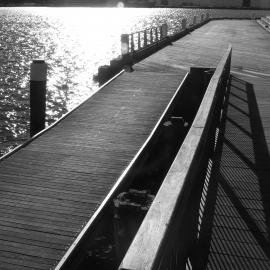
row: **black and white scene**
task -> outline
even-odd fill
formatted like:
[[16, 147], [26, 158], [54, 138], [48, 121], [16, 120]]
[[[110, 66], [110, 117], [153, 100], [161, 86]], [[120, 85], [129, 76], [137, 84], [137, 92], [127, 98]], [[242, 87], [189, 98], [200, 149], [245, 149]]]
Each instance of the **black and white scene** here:
[[0, 0], [0, 270], [270, 270], [270, 0]]

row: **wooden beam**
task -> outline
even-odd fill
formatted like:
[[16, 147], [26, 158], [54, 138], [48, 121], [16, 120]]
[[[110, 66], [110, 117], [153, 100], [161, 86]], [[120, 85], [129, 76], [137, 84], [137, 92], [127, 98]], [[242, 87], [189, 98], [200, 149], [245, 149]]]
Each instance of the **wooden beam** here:
[[[231, 52], [232, 50], [231, 45], [224, 56], [219, 63], [207, 89], [200, 107], [192, 125], [178, 153], [145, 218], [128, 251], [121, 264], [119, 269], [124, 270], [145, 270], [156, 269], [161, 259], [160, 255], [166, 253], [166, 248], [164, 252], [164, 244], [168, 235], [168, 228], [171, 224], [176, 210], [184, 212], [188, 202], [185, 200], [183, 195], [189, 185], [194, 181], [198, 167], [199, 156], [202, 151], [202, 148], [207, 137], [208, 130], [211, 123], [214, 108], [217, 101], [217, 94], [225, 69], [230, 64]], [[177, 218], [181, 217], [181, 213]]]

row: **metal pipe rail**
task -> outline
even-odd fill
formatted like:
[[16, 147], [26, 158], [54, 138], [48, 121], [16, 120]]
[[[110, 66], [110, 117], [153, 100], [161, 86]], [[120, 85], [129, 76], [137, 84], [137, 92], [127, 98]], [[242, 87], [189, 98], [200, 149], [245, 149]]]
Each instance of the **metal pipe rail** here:
[[167, 31], [168, 27], [167, 24], [162, 24], [161, 26], [149, 28], [139, 31], [128, 34], [122, 34], [121, 37], [121, 51], [122, 55], [129, 54], [127, 53], [132, 53], [141, 49], [143, 49], [167, 37]]
[[121, 270], [147, 270], [170, 269], [192, 269], [196, 268], [196, 254], [191, 255], [197, 242], [200, 226], [199, 222], [201, 215], [201, 200], [206, 180], [208, 174], [209, 158], [215, 147], [216, 143], [217, 131], [222, 112], [222, 107], [230, 73], [230, 69], [232, 48], [230, 46], [218, 65], [206, 91], [196, 116], [190, 129], [149, 210], [119, 268]]

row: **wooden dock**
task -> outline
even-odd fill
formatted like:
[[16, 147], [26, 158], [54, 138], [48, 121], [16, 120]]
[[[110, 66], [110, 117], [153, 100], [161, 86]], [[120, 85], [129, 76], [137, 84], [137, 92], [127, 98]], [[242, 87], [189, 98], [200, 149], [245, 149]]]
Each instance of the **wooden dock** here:
[[[183, 63], [190, 65], [205, 63], [211, 65], [211, 61], [220, 53], [220, 59], [224, 46], [231, 42], [233, 49], [230, 79], [224, 102], [221, 102], [222, 114], [221, 123], [219, 119], [219, 111], [215, 111], [218, 118], [214, 131], [201, 124], [203, 118], [208, 119], [208, 103], [207, 99], [198, 116], [198, 123], [194, 119], [193, 130], [189, 132], [180, 150], [136, 236], [119, 269], [139, 270], [158, 269], [270, 269], [269, 219], [270, 169], [269, 149], [270, 143], [270, 128], [269, 124], [270, 92], [270, 37], [269, 33], [252, 21], [223, 20], [212, 22], [174, 44], [174, 48], [183, 56]], [[219, 75], [214, 80], [206, 98], [211, 96], [212, 87], [224, 75]], [[188, 48], [197, 55], [187, 54]], [[205, 138], [209, 138], [213, 142], [204, 142]], [[204, 135], [199, 132], [203, 126]], [[198, 140], [199, 133], [202, 139]], [[207, 135], [212, 132], [213, 136]]]
[[190, 66], [215, 67], [230, 42], [233, 47], [231, 88], [224, 127], [224, 136], [219, 151], [215, 157], [215, 174], [213, 173], [213, 190], [205, 211], [202, 233], [205, 237], [201, 239], [198, 250], [208, 250], [199, 254], [205, 268], [210, 269], [252, 269], [269, 269], [269, 186], [268, 182], [270, 170], [268, 149], [270, 145], [269, 89], [270, 81], [270, 35], [254, 21], [244, 20], [211, 21], [211, 22], [134, 66], [134, 72], [122, 74], [102, 89], [76, 110], [51, 129], [0, 163], [0, 261], [1, 269], [53, 269], [59, 262], [85, 225], [101, 204], [122, 173], [149, 135]]

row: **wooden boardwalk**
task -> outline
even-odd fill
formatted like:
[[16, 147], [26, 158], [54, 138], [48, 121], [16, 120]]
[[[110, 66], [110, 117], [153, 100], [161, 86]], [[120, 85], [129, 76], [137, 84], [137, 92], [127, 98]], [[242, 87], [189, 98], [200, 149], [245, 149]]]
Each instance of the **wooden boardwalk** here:
[[226, 35], [224, 35], [224, 27], [220, 21], [216, 28], [216, 33], [212, 32], [209, 36], [221, 40], [230, 40], [233, 46], [233, 51], [230, 89], [225, 107], [225, 115], [221, 129], [221, 134], [213, 162], [213, 174], [210, 178], [205, 210], [199, 242], [200, 269], [270, 269], [270, 169], [270, 158], [269, 153], [270, 143], [270, 35], [264, 29], [257, 27], [255, 23], [243, 21], [244, 22], [226, 22]]
[[174, 67], [165, 70], [160, 64], [156, 55], [151, 69], [143, 62], [138, 65], [135, 72], [123, 74], [101, 90], [79, 108], [67, 117], [56, 126], [8, 158], [1, 162], [0, 167], [0, 269], [52, 269], [61, 259], [85, 225], [100, 205], [115, 183], [147, 138], [180, 84], [187, 71]]
[[[208, 269], [227, 269], [228, 263], [232, 269], [240, 269], [249, 262], [260, 262], [263, 267], [269, 266], [268, 251], [269, 246], [268, 189], [267, 181], [269, 165], [270, 123], [269, 118], [270, 52], [270, 35], [254, 21], [213, 21], [136, 65], [134, 73], [125, 73], [113, 81], [56, 126], [4, 161], [0, 165], [0, 269], [51, 269], [59, 262], [76, 237], [106, 196], [122, 172], [145, 141], [190, 66], [216, 66], [230, 42], [233, 46], [232, 72], [234, 76], [230, 95], [232, 105], [228, 106], [228, 114], [232, 121], [226, 120], [224, 134], [231, 135], [222, 144], [220, 154], [217, 158], [217, 172], [223, 168], [221, 172], [225, 180], [220, 181], [218, 177], [214, 178], [215, 194], [209, 200], [214, 211], [206, 211], [204, 237], [201, 243], [209, 252], [200, 255]], [[255, 112], [255, 121], [251, 122], [250, 112]], [[218, 204], [221, 197], [228, 204]], [[240, 268], [236, 262], [239, 258], [242, 263]], [[221, 208], [223, 212], [219, 214], [216, 209]], [[231, 128], [226, 134], [226, 126]], [[229, 168], [224, 175], [224, 168]], [[258, 229], [254, 235], [253, 229]]]

